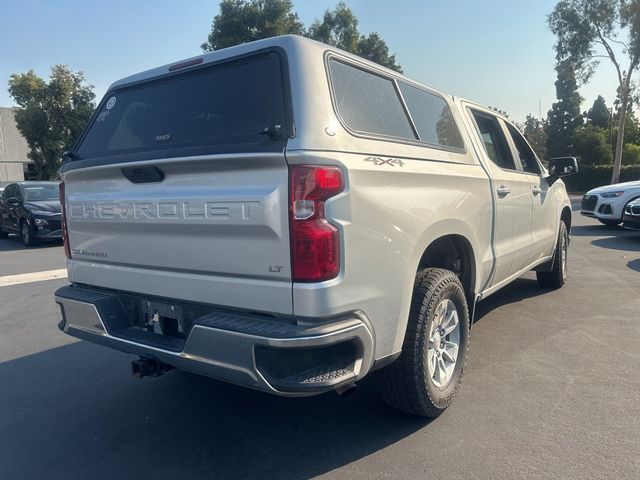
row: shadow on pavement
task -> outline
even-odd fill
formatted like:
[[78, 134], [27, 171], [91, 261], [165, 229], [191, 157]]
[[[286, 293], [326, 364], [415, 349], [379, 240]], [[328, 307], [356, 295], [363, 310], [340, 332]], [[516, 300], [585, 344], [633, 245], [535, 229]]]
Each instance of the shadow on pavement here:
[[[385, 406], [375, 392], [371, 381], [365, 381], [353, 395], [343, 399], [332, 393], [305, 399], [287, 399], [244, 389], [175, 370], [160, 378], [136, 380], [128, 376], [129, 357], [88, 343], [78, 342], [0, 364], [0, 478], [153, 478], [265, 478], [304, 479], [322, 474], [362, 458], [414, 433], [429, 423], [425, 420], [401, 414]], [[432, 443], [425, 435], [425, 450]]]
[[633, 270], [640, 272], [640, 259], [635, 259], [637, 260], [633, 260], [627, 263], [627, 267]]
[[630, 233], [619, 226], [610, 226], [599, 224], [593, 225], [584, 225], [572, 226], [571, 231], [571, 236], [592, 236], [615, 235], [621, 233], [623, 234]]
[[21, 241], [20, 237], [13, 235], [9, 235], [9, 237], [5, 239], [0, 239], [0, 252], [9, 251], [35, 250], [45, 248], [54, 247], [58, 247], [62, 244], [62, 240], [55, 240], [39, 241], [31, 247], [26, 247]]
[[481, 301], [477, 304], [475, 316], [474, 320], [474, 324], [481, 320], [495, 309], [512, 303], [516, 303], [526, 299], [546, 294], [549, 290], [540, 287], [536, 279], [519, 278], [503, 288], [498, 292]]
[[636, 234], [634, 235], [615, 237], [608, 237], [596, 239], [591, 242], [592, 245], [615, 250], [638, 252], [640, 251], [640, 235]]

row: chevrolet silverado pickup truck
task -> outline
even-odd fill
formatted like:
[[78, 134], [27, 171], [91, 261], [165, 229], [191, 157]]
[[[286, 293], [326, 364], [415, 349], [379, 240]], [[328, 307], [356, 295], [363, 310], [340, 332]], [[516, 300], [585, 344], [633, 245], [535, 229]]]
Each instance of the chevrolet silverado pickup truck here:
[[575, 158], [552, 159], [547, 170], [514, 125], [493, 110], [440, 93], [388, 69], [326, 45], [295, 36], [281, 36], [221, 50], [153, 69], [112, 84], [73, 150], [65, 154], [60, 184], [69, 284], [54, 293], [63, 315], [58, 327], [70, 335], [139, 356], [131, 363], [134, 376], [155, 376], [173, 367], [284, 396], [309, 396], [332, 390], [342, 394], [352, 391], [356, 381], [375, 371], [382, 397], [388, 404], [411, 414], [435, 417], [451, 404], [462, 382], [475, 303], [532, 269], [543, 287], [558, 288], [566, 282], [571, 206], [561, 177], [577, 171]]

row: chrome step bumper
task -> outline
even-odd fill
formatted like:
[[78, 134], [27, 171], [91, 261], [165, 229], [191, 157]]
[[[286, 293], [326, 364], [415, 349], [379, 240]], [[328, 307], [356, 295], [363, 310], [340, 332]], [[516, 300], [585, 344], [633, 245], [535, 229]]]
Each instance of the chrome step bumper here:
[[185, 340], [178, 344], [168, 337], [165, 344], [149, 341], [149, 337], [164, 337], [145, 332], [141, 329], [123, 328], [125, 315], [117, 293], [84, 287], [66, 286], [55, 292], [55, 300], [60, 306], [63, 317], [58, 327], [67, 334], [125, 352], [155, 359], [174, 367], [251, 388], [286, 396], [306, 396], [321, 393], [355, 381], [366, 375], [373, 363], [373, 337], [363, 318], [356, 314], [334, 321], [311, 325], [299, 325], [261, 316], [224, 311], [214, 311], [196, 320]]

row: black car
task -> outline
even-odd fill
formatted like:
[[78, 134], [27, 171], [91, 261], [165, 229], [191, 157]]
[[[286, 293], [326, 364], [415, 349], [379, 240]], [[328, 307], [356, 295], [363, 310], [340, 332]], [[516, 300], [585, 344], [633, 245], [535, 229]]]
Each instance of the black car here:
[[18, 182], [7, 185], [0, 196], [0, 238], [5, 238], [11, 233], [19, 235], [26, 246], [32, 246], [36, 240], [58, 240], [62, 238], [61, 219], [58, 182]]

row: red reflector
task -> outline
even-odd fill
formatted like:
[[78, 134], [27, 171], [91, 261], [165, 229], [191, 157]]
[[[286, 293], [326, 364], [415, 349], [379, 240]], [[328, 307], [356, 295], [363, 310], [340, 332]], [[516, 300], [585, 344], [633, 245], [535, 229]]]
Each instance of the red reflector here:
[[339, 230], [325, 218], [324, 205], [325, 200], [341, 192], [344, 187], [342, 172], [338, 167], [298, 166], [291, 166], [290, 173], [291, 203], [290, 207], [291, 237], [291, 248], [293, 280], [299, 282], [316, 282], [328, 280], [337, 276], [340, 270], [340, 241]]
[[71, 256], [68, 234], [66, 215], [65, 200], [65, 185], [63, 181], [59, 185], [59, 192], [61, 208], [61, 227], [63, 239], [64, 249], [66, 255], [70, 260]]

